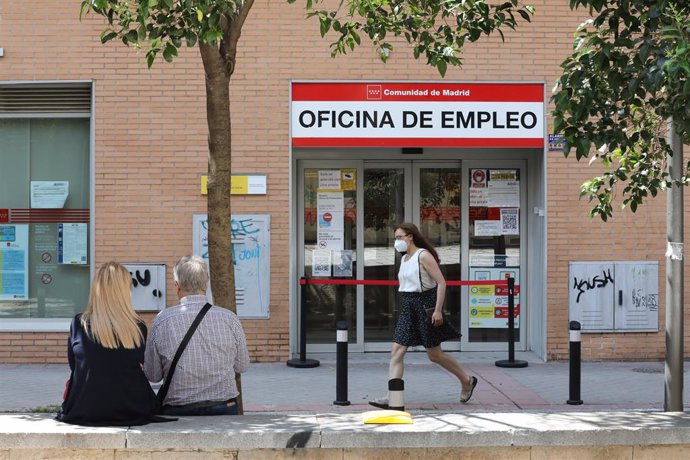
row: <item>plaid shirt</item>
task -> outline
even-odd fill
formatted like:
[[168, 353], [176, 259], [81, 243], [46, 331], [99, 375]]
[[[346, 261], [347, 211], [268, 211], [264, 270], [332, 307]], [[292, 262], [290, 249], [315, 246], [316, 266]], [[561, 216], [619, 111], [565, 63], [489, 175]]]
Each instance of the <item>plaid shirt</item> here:
[[[214, 306], [207, 313], [192, 336], [178, 362], [164, 404], [169, 405], [181, 405], [205, 401], [223, 401], [239, 396], [235, 381], [235, 373], [245, 372], [249, 365], [249, 356], [244, 332], [237, 315], [226, 309]], [[197, 314], [207, 301], [205, 295], [190, 295], [181, 299], [180, 305], [162, 310], [154, 320], [145, 351], [144, 371], [149, 381], [158, 382], [166, 376], [179, 345]]]

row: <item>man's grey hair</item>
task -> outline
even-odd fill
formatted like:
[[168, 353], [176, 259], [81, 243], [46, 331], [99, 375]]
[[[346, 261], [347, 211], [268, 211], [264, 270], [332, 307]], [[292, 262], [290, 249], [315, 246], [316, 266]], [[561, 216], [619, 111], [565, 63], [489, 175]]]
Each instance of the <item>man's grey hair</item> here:
[[181, 258], [175, 265], [173, 271], [173, 276], [181, 290], [190, 293], [205, 293], [208, 286], [209, 279], [209, 275], [205, 261], [201, 257], [194, 255], [189, 255]]

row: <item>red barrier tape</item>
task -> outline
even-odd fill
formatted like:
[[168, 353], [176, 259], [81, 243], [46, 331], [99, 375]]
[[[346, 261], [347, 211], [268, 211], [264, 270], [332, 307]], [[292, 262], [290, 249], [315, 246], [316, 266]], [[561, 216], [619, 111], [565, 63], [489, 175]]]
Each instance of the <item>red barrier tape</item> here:
[[[332, 279], [300, 278], [299, 284], [302, 285], [308, 284], [319, 285], [355, 285], [378, 286], [396, 286], [400, 283], [396, 280], [369, 280], [347, 279]], [[465, 286], [488, 285], [503, 287], [507, 287], [507, 280], [474, 280], [470, 281], [447, 281], [446, 286]]]

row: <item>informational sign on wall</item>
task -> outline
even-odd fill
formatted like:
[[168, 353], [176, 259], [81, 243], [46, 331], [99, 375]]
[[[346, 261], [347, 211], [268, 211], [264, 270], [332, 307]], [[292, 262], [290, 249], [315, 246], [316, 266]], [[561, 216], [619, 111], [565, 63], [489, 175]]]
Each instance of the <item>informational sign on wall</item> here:
[[[499, 287], [491, 285], [469, 285], [469, 328], [508, 328], [508, 287]], [[519, 280], [519, 268], [504, 268], [470, 267], [470, 280], [504, 280], [510, 277], [515, 278], [514, 297], [514, 326], [519, 328], [520, 308], [519, 295], [520, 291]]]
[[129, 271], [132, 277], [132, 300], [135, 310], [142, 311], [159, 311], [165, 308], [166, 302], [166, 268], [165, 264], [135, 264], [125, 263], [124, 265]]
[[[265, 174], [253, 175], [231, 175], [231, 195], [265, 195], [267, 192], [267, 178]], [[208, 175], [201, 175], [201, 195], [208, 195]]]
[[[231, 233], [237, 308], [238, 316], [246, 318], [267, 318], [269, 314], [270, 290], [270, 215], [231, 215]], [[208, 223], [206, 214], [195, 214], [193, 218], [193, 252], [208, 261]]]
[[292, 82], [291, 119], [292, 144], [297, 147], [336, 146], [346, 147], [359, 146], [414, 147], [418, 146], [515, 147], [544, 148], [544, 85], [535, 83], [497, 83], [339, 82]]
[[18, 224], [16, 225], [0, 225], [0, 300], [16, 300], [28, 298], [28, 271], [29, 267], [28, 262], [28, 224]]

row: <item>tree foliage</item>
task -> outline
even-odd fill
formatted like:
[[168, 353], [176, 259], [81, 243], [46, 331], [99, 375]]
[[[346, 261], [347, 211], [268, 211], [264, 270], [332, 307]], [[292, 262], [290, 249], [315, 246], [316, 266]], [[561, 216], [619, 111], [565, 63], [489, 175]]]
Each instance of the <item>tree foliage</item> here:
[[[519, 0], [509, 0], [493, 5], [481, 0], [350, 0], [340, 2], [335, 9], [319, 9], [323, 0], [306, 0], [307, 17], [318, 17], [321, 36], [325, 37], [332, 29], [337, 35], [336, 41], [331, 44], [332, 55], [345, 54], [361, 44], [362, 33], [370, 39], [381, 59], [385, 62], [393, 50], [390, 37], [403, 37], [412, 47], [414, 57], [426, 56], [427, 64], [437, 68], [441, 75], [445, 75], [448, 65], [462, 65], [460, 55], [465, 43], [476, 42], [483, 35], [489, 35], [496, 32], [504, 39], [503, 28], [515, 29], [520, 18], [529, 22], [534, 11], [532, 6], [520, 4]], [[83, 0], [82, 13], [90, 10], [108, 18], [109, 27], [101, 33], [102, 43], [118, 38], [127, 46], [145, 47], [148, 66], [152, 65], [157, 55], [161, 52], [165, 61], [172, 61], [183, 42], [192, 47], [198, 42], [213, 43], [223, 39], [224, 27], [251, 2], [240, 0], [157, 0], [122, 2], [110, 0]]]
[[191, 47], [198, 43], [207, 44], [219, 44], [226, 51], [232, 38], [228, 33], [233, 22], [253, 2], [241, 1], [199, 0], [151, 0], [123, 2], [115, 0], [83, 0], [81, 6], [81, 16], [90, 11], [105, 17], [109, 26], [101, 32], [100, 38], [102, 43], [119, 38], [125, 45], [146, 50], [146, 62], [150, 67], [160, 52], [166, 62], [172, 62], [182, 44]]
[[690, 139], [690, 16], [684, 2], [628, 0], [570, 0], [570, 8], [587, 7], [592, 17], [577, 28], [573, 53], [561, 65], [563, 73], [554, 88], [554, 132], [563, 134], [565, 156], [574, 150], [577, 160], [590, 158], [590, 163], [600, 162], [605, 169], [602, 174], [581, 185], [581, 196], [587, 196], [594, 205], [589, 214], [605, 220], [613, 214], [613, 204], [618, 189], [622, 187], [622, 205], [635, 211], [645, 200], [670, 187], [688, 184], [687, 167], [681, 180], [674, 183], [667, 172], [667, 157], [673, 153], [667, 140], [668, 122], [672, 120], [675, 130], [687, 144]]
[[519, 18], [529, 22], [534, 10], [532, 6], [522, 6], [518, 0], [511, 0], [492, 5], [485, 1], [471, 0], [345, 0], [340, 2], [337, 9], [319, 9], [320, 0], [306, 0], [307, 17], [317, 17], [320, 24], [320, 33], [323, 38], [332, 30], [337, 34], [336, 41], [331, 44], [331, 55], [345, 54], [361, 44], [361, 34], [369, 38], [382, 61], [386, 61], [394, 48], [389, 38], [402, 38], [411, 45], [415, 60], [424, 55], [428, 65], [436, 68], [443, 77], [449, 65], [460, 66], [462, 62], [460, 57], [463, 47], [470, 42], [476, 42], [483, 35], [489, 35], [495, 32], [504, 37], [501, 27], [516, 28]]

